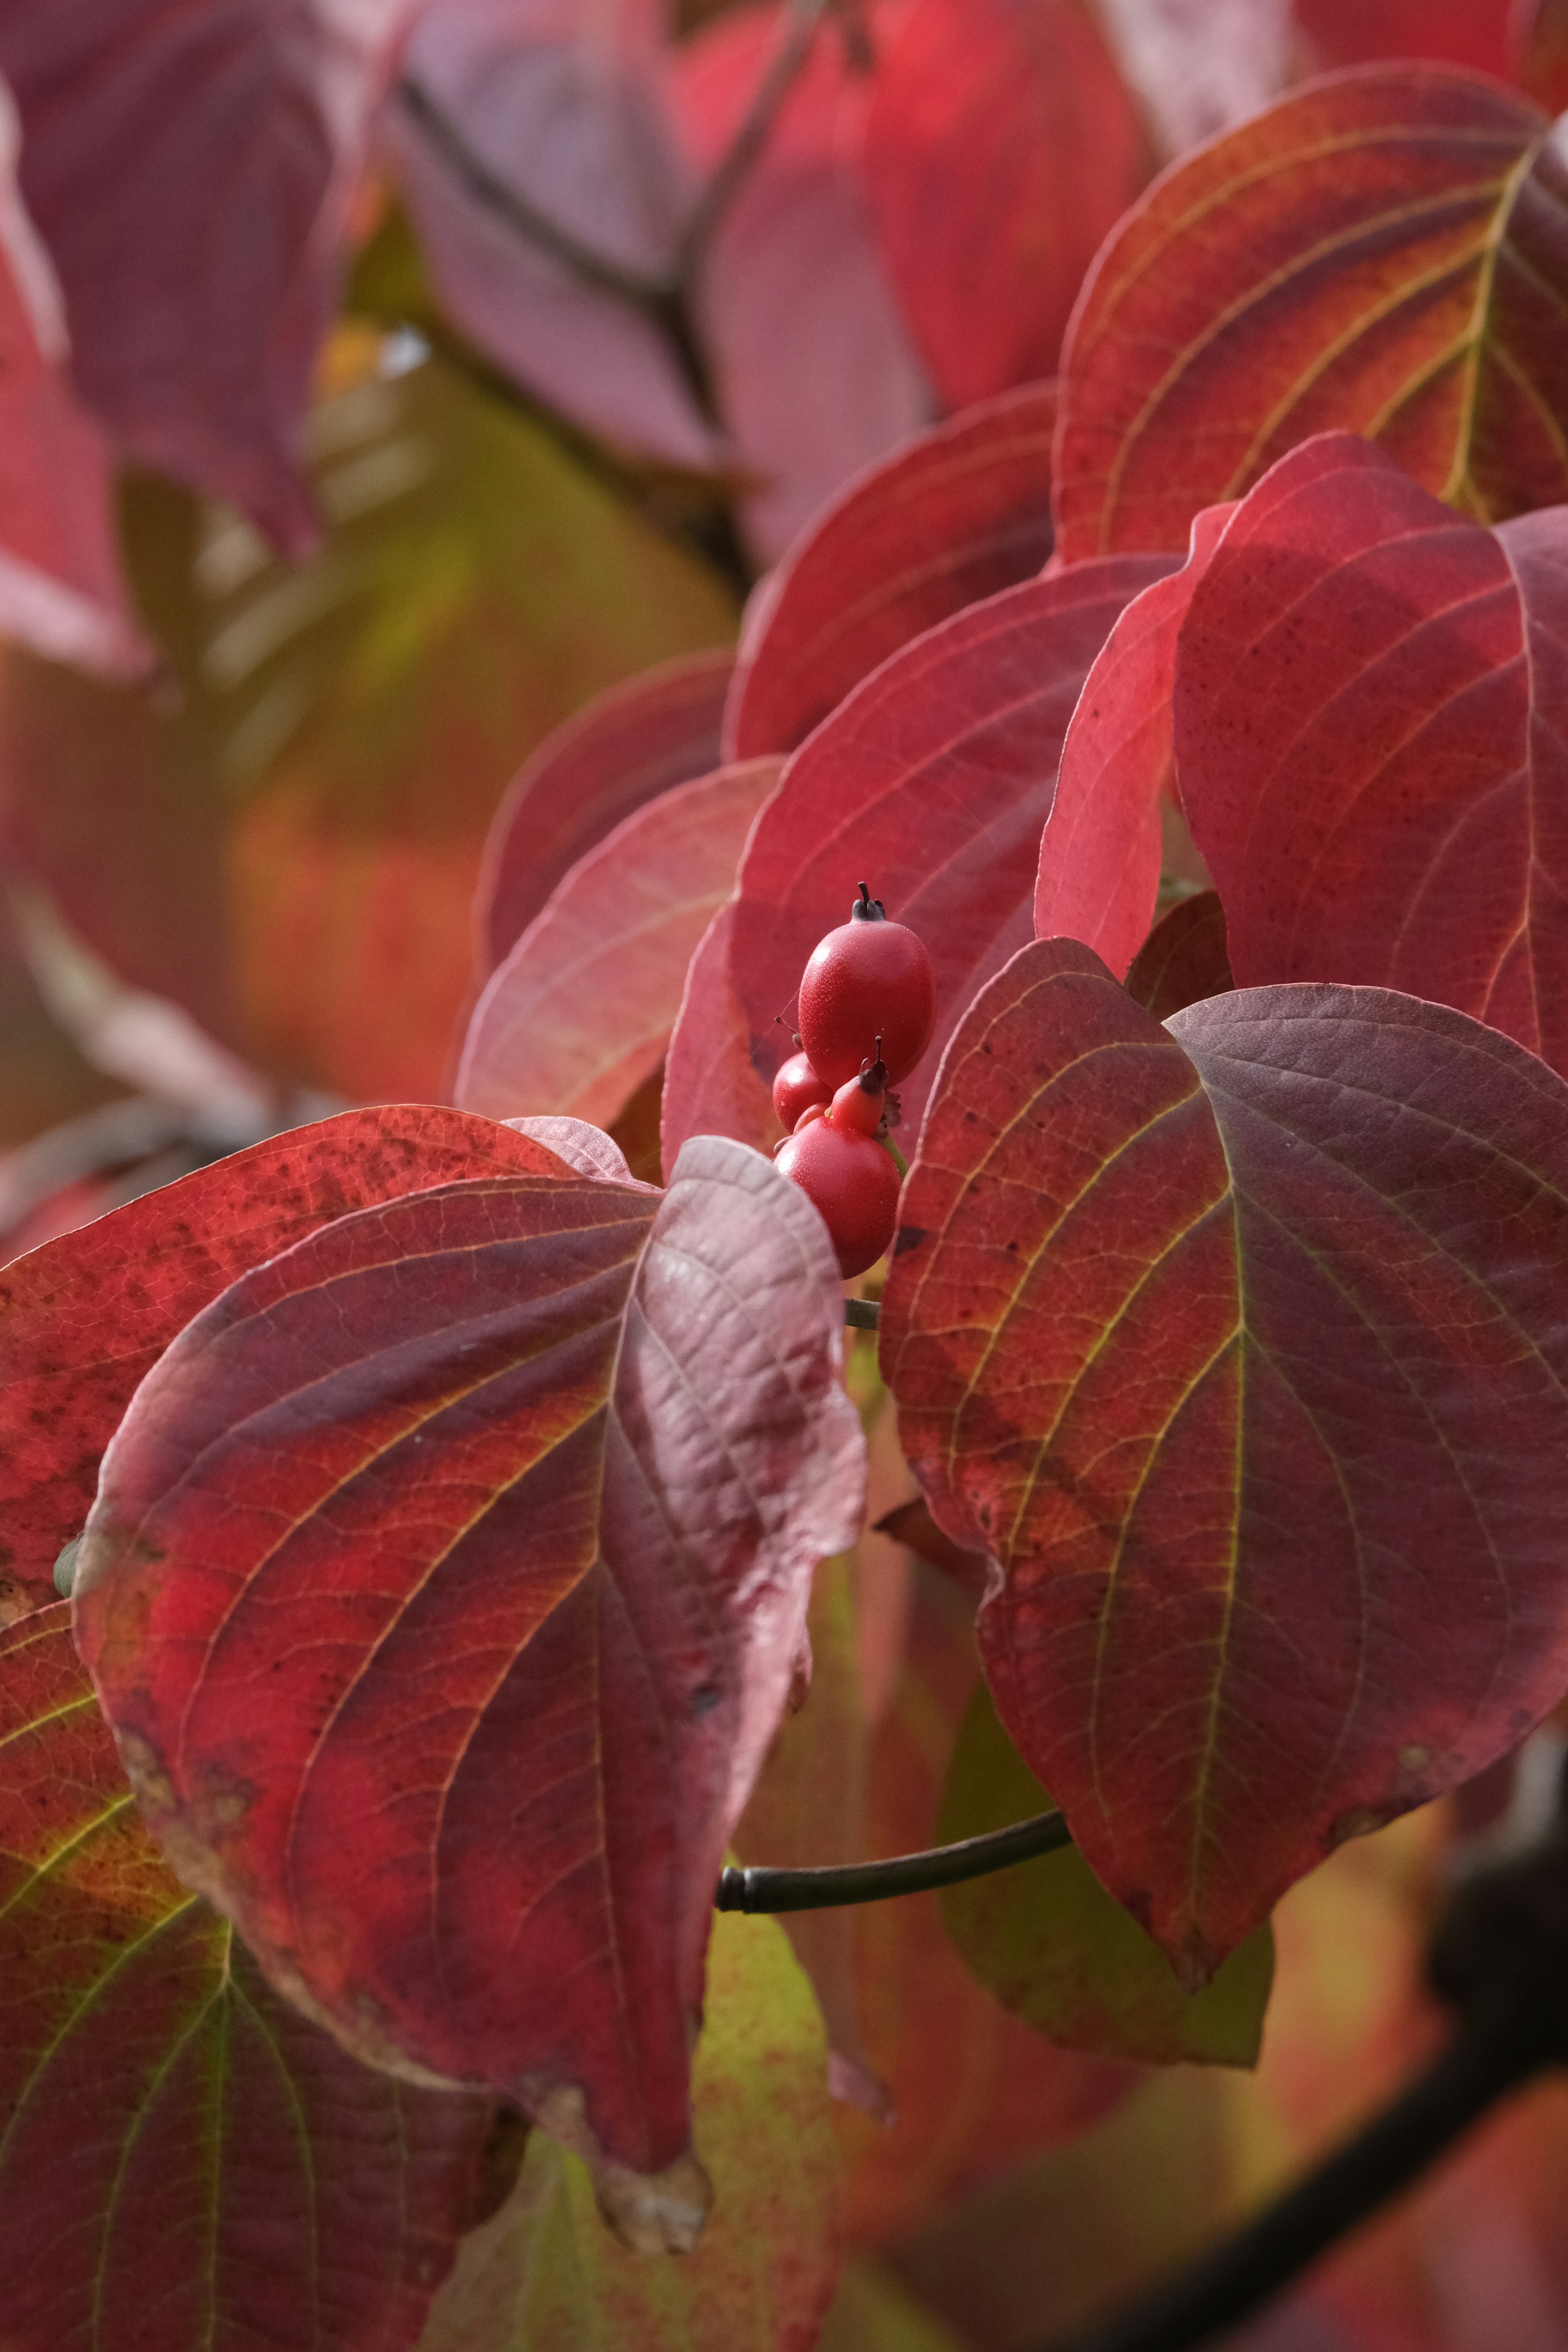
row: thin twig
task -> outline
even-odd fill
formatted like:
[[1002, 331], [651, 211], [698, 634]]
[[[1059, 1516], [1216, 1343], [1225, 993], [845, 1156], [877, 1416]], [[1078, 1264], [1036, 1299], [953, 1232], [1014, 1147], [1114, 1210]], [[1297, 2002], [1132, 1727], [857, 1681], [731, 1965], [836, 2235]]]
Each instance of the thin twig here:
[[875, 1301], [850, 1299], [845, 1303], [845, 1324], [848, 1328], [876, 1331], [879, 1326], [879, 1304]]
[[802, 1868], [725, 1868], [715, 1896], [715, 1907], [722, 1911], [773, 1914], [864, 1904], [958, 1884], [1055, 1851], [1073, 1842], [1061, 1812], [1054, 1811], [1007, 1828], [942, 1847], [868, 1864]]
[[1365, 2128], [1268, 2209], [1184, 2272], [1121, 2311], [1049, 2347], [1049, 2352], [1188, 2352], [1237, 2325], [1282, 2292], [1318, 2257], [1404, 2189], [1500, 2099], [1521, 2086], [1543, 2063], [1537, 2036], [1521, 2035], [1513, 2006], [1505, 2004], [1464, 2026], [1436, 2061]]
[[396, 83], [395, 96], [433, 147], [479, 205], [512, 227], [524, 240], [558, 261], [582, 282], [658, 317], [678, 289], [674, 273], [648, 275], [632, 269], [580, 241], [571, 231], [530, 202], [484, 162], [420, 83], [405, 74]]
[[676, 277], [681, 286], [691, 286], [720, 222], [765, 146], [784, 101], [806, 61], [820, 21], [832, 0], [790, 0], [785, 34], [756, 89], [742, 122], [697, 200], [678, 246]]

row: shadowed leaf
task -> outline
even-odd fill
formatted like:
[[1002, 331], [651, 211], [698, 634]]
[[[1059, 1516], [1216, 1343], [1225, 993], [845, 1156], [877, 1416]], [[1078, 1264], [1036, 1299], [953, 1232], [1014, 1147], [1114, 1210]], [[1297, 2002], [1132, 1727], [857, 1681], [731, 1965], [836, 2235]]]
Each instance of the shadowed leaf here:
[[1128, 971], [1124, 984], [1129, 994], [1157, 1020], [1163, 1021], [1189, 1005], [1229, 991], [1236, 985], [1228, 959], [1226, 917], [1217, 893], [1205, 890], [1176, 904], [1154, 927]]
[[1458, 1013], [1381, 991], [1309, 986], [1235, 992], [1153, 1023], [1085, 948], [1059, 940], [1026, 948], [963, 1016], [905, 1190], [879, 1336], [905, 1449], [940, 1522], [957, 1541], [986, 1540], [1006, 1579], [979, 1613], [980, 1643], [1000, 1715], [1027, 1763], [1059, 1801], [1089, 1865], [1169, 1951], [1187, 1983], [1200, 1983], [1331, 1846], [1470, 1777], [1554, 1705], [1568, 1681], [1568, 1617], [1557, 1560], [1568, 1459], [1568, 1087], [1533, 1055]]
[[709, 2189], [689, 2147], [688, 2065], [721, 1851], [784, 1707], [816, 1559], [844, 1546], [858, 1528], [865, 1466], [858, 1422], [839, 1384], [843, 1297], [824, 1227], [797, 1189], [743, 1147], [710, 1139], [688, 1147], [665, 1194], [595, 1180], [493, 1177], [416, 1194], [341, 1219], [237, 1282], [184, 1331], [142, 1387], [108, 1459], [78, 1569], [77, 1633], [153, 1825], [187, 1875], [236, 1919], [269, 1975], [360, 2055], [417, 2076], [502, 2090], [592, 2162], [605, 2209], [635, 2244], [689, 2246], [700, 2228]]
[[209, 493], [233, 500], [293, 557], [308, 553], [317, 536], [316, 513], [303, 478], [304, 422], [311, 373], [332, 318], [349, 205], [363, 168], [370, 108], [406, 0], [237, 0], [195, 11], [169, 0], [91, 0], [91, 5], [44, 8], [11, 0], [0, 11], [0, 68], [16, 96], [23, 130], [21, 190], [61, 280], [75, 385], [119, 448]]
[[921, 436], [847, 488], [808, 528], [760, 591], [759, 621], [749, 626], [725, 712], [725, 739], [733, 758], [792, 750], [879, 663], [917, 635], [965, 607], [1038, 572], [1052, 551], [1049, 503], [1050, 452], [1056, 417], [1055, 386], [1041, 383], [1003, 394]]
[[769, 1152], [784, 1131], [774, 1111], [768, 1085], [759, 1075], [752, 1060], [749, 1025], [735, 993], [730, 972], [730, 953], [738, 902], [730, 900], [714, 916], [688, 968], [684, 992], [667, 1055], [661, 1106], [661, 1152], [665, 1166], [672, 1165], [681, 1147], [693, 1135], [709, 1133], [727, 1136]]
[[138, 2352], [155, 2312], [158, 2352], [244, 2352], [263, 2338], [280, 2352], [396, 2352], [412, 2346], [460, 2235], [506, 2191], [508, 2172], [485, 2194], [495, 2111], [488, 2098], [408, 2087], [360, 2065], [273, 1992], [228, 1925], [175, 1879], [134, 1810], [114, 1745], [70, 1641], [68, 1607], [55, 1602], [0, 1635], [0, 2304], [10, 2352], [53, 2352], [88, 2341], [108, 2352]]
[[1174, 165], [1127, 216], [1102, 251], [1079, 301], [1063, 362], [1056, 493], [1058, 548], [1068, 562], [1120, 549], [1181, 548], [1197, 509], [1242, 494], [1289, 448], [1317, 433], [1341, 427], [1373, 437], [1427, 489], [1486, 520], [1568, 498], [1568, 152], [1535, 108], [1495, 86], [1435, 66], [1356, 69], [1316, 83]]

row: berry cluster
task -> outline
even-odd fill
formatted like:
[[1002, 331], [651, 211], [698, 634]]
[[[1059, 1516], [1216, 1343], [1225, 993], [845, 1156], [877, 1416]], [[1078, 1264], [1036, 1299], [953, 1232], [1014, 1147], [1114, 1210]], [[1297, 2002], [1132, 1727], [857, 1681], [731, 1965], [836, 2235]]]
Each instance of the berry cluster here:
[[881, 1140], [889, 1124], [889, 1087], [912, 1070], [930, 1039], [935, 1018], [934, 978], [930, 955], [916, 933], [889, 919], [863, 881], [848, 922], [829, 932], [813, 950], [798, 993], [799, 1051], [785, 1062], [773, 1081], [773, 1106], [789, 1133], [775, 1153], [779, 1168], [804, 1190], [826, 1223], [843, 1276], [858, 1275], [875, 1264], [891, 1243], [900, 1187], [897, 1163]]

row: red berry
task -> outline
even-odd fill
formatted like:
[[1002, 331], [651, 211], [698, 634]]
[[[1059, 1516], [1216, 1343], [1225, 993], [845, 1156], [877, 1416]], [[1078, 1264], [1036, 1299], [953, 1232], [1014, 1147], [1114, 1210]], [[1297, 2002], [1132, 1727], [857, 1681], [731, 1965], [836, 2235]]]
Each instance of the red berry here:
[[900, 923], [889, 921], [863, 882], [850, 920], [827, 934], [811, 953], [800, 986], [798, 1020], [805, 1050], [827, 1087], [835, 1089], [858, 1074], [880, 1035], [889, 1084], [907, 1075], [922, 1055], [934, 1025], [936, 1005], [934, 975], [929, 952], [918, 935]]
[[826, 1106], [833, 1090], [822, 1080], [805, 1052], [797, 1052], [784, 1063], [773, 1080], [773, 1099], [775, 1112], [787, 1131], [793, 1131], [804, 1110], [813, 1103]]
[[885, 1254], [893, 1237], [900, 1185], [898, 1170], [889, 1153], [868, 1136], [846, 1131], [821, 1117], [785, 1140], [776, 1154], [775, 1164], [804, 1190], [826, 1223], [844, 1277], [863, 1273]]

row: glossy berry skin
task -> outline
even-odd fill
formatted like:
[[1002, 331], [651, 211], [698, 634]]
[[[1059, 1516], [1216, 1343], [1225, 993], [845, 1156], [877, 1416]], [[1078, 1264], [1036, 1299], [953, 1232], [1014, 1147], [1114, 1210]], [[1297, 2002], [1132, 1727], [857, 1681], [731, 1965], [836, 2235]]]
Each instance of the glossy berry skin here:
[[817, 1073], [805, 1052], [797, 1052], [783, 1064], [773, 1082], [773, 1101], [775, 1111], [786, 1132], [793, 1131], [805, 1109], [814, 1103], [826, 1107], [832, 1091]]
[[890, 1154], [868, 1137], [837, 1129], [828, 1118], [819, 1117], [785, 1140], [776, 1153], [775, 1165], [803, 1189], [826, 1222], [843, 1277], [860, 1274], [875, 1264], [891, 1244], [901, 1182]]
[[923, 941], [906, 926], [864, 912], [827, 934], [811, 953], [800, 984], [797, 1019], [804, 1045], [813, 1066], [831, 1090], [858, 1075], [879, 1035], [889, 1084], [895, 1084], [913, 1068], [929, 1042], [935, 1021], [936, 993], [931, 960]]

